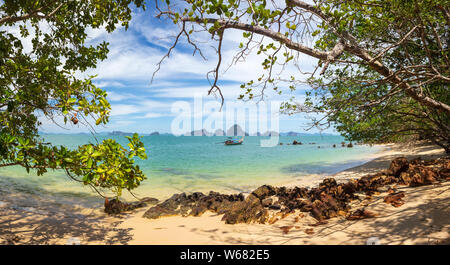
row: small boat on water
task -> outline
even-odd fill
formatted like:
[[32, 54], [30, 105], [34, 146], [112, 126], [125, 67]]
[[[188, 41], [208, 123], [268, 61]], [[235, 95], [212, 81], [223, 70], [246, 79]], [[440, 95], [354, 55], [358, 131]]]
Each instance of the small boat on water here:
[[229, 139], [224, 142], [225, 145], [239, 145], [243, 143], [244, 137], [245, 136], [241, 137], [242, 138], [238, 140], [236, 139]]

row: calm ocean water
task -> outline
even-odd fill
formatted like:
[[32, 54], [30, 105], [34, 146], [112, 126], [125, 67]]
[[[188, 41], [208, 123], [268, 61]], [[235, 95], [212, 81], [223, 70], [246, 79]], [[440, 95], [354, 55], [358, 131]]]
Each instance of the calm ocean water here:
[[[244, 144], [235, 146], [226, 146], [220, 143], [227, 138], [218, 136], [211, 137], [183, 136], [179, 137], [171, 136], [147, 136], [142, 138], [148, 153], [148, 160], [137, 162], [148, 178], [139, 188], [135, 190], [135, 194], [142, 197], [155, 197], [163, 199], [174, 193], [198, 191], [207, 192], [211, 190], [222, 192], [248, 192], [263, 184], [280, 185], [297, 180], [307, 175], [333, 174], [345, 169], [361, 164], [367, 161], [370, 155], [378, 151], [380, 147], [372, 147], [365, 145], [356, 145], [352, 148], [344, 148], [339, 145], [343, 138], [339, 136], [308, 135], [292, 137], [288, 136], [280, 136], [280, 142], [284, 144], [273, 147], [260, 147], [260, 140], [269, 137], [245, 137]], [[53, 171], [39, 177], [32, 173], [28, 174], [21, 168], [0, 168], [0, 193], [23, 192], [36, 195], [57, 197], [62, 200], [94, 201], [98, 202], [99, 198], [90, 188], [68, 179], [62, 171]], [[57, 144], [63, 144], [71, 147], [95, 141], [92, 136], [84, 135], [44, 135], [45, 140]], [[107, 138], [113, 138], [126, 146], [127, 140], [122, 136], [97, 136], [98, 141]], [[289, 145], [293, 140], [302, 141], [303, 145]], [[124, 199], [132, 199], [131, 195], [127, 193]], [[333, 148], [334, 143], [337, 147]]]

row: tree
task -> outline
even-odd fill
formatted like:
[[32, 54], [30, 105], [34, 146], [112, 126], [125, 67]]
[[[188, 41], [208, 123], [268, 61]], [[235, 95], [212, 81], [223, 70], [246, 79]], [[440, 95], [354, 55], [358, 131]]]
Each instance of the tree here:
[[[63, 116], [64, 124], [68, 123], [90, 125], [90, 119], [94, 119], [96, 125], [107, 123], [111, 106], [106, 99], [107, 93], [93, 84], [92, 77], [84, 79], [77, 78], [75, 74], [96, 66], [97, 62], [105, 59], [108, 52], [107, 43], [91, 46], [86, 46], [87, 29], [104, 27], [108, 32], [112, 32], [120, 22], [126, 29], [131, 18], [131, 7], [132, 2], [137, 8], [144, 8], [143, 0], [86, 0], [82, 1], [58, 0], [31, 1], [27, 0], [5, 0], [0, 6], [0, 167], [13, 166], [22, 166], [28, 171], [35, 170], [39, 176], [51, 169], [60, 169], [65, 171], [69, 177], [92, 187], [98, 191], [102, 188], [112, 190], [117, 196], [121, 195], [123, 189], [131, 190], [137, 187], [145, 177], [139, 166], [134, 164], [134, 157], [146, 159], [145, 149], [137, 134], [129, 138], [128, 150], [113, 140], [107, 139], [100, 143], [82, 145], [74, 149], [45, 143], [37, 132], [41, 124], [37, 116], [44, 116], [52, 120]], [[26, 38], [31, 39], [32, 48], [25, 47]]]
[[[167, 58], [181, 37], [185, 36], [196, 52], [200, 49], [192, 37], [200, 31], [209, 32], [217, 42], [218, 64], [212, 71], [213, 77], [210, 93], [217, 92], [221, 95], [220, 88], [217, 84], [222, 60], [222, 44], [224, 34], [231, 29], [243, 31], [243, 41], [233, 62], [242, 61], [251, 51], [265, 56], [262, 65], [266, 73], [256, 80], [251, 80], [241, 85], [245, 92], [239, 98], [245, 100], [265, 97], [264, 91], [270, 87], [282, 94], [282, 86], [294, 90], [299, 83], [306, 83], [312, 87], [304, 102], [288, 101], [282, 105], [282, 111], [291, 114], [301, 112], [319, 113], [321, 118], [313, 119], [314, 125], [322, 128], [333, 125], [350, 140], [379, 141], [397, 141], [414, 136], [433, 141], [450, 153], [450, 98], [448, 89], [449, 81], [449, 31], [450, 15], [447, 0], [371, 0], [367, 1], [319, 0], [305, 2], [297, 0], [276, 1], [256, 0], [210, 0], [187, 0], [173, 4], [169, 0], [156, 2], [157, 17], [168, 19], [179, 25], [180, 30], [173, 45], [163, 59]], [[299, 68], [299, 74], [286, 78], [273, 74], [275, 68], [283, 69], [290, 64], [298, 65], [299, 53], [319, 59], [314, 72], [306, 73]]]

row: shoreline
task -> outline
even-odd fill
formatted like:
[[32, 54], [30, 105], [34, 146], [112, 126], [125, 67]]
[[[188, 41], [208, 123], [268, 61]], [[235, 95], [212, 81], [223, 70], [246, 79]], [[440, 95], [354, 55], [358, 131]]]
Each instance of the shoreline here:
[[[17, 209], [0, 204], [0, 232], [0, 243], [19, 244], [65, 244], [74, 240], [83, 244], [365, 244], [368, 238], [378, 237], [381, 244], [426, 244], [443, 242], [449, 238], [450, 216], [448, 205], [450, 183], [444, 182], [439, 185], [432, 185], [415, 188], [401, 187], [400, 190], [405, 191], [406, 196], [405, 205], [395, 208], [383, 202], [383, 193], [373, 196], [374, 200], [365, 206], [381, 215], [377, 218], [354, 221], [349, 221], [339, 217], [329, 219], [328, 224], [317, 227], [310, 227], [317, 221], [307, 214], [299, 220], [295, 220], [296, 213], [272, 224], [225, 224], [221, 219], [222, 215], [208, 212], [199, 217], [188, 217], [174, 216], [151, 220], [141, 217], [150, 206], [116, 216], [108, 216], [99, 209], [62, 209], [55, 214]], [[420, 145], [409, 146], [388, 144], [362, 165], [346, 169], [336, 174], [319, 177], [310, 175], [300, 182], [292, 182], [283, 186], [314, 186], [325, 178], [332, 177], [340, 182], [355, 178], [387, 168], [393, 157], [405, 156], [409, 159], [419, 156], [426, 158], [443, 156], [444, 152], [434, 146]], [[292, 227], [289, 233], [283, 233], [282, 227]], [[405, 218], [405, 224], [393, 225]], [[355, 202], [355, 209], [363, 202]], [[306, 229], [311, 229], [306, 233]]]

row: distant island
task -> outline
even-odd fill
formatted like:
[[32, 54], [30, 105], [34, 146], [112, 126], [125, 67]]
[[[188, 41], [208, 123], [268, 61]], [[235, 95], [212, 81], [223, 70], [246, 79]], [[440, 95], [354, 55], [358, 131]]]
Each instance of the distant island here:
[[[290, 131], [290, 132], [281, 133], [274, 131], [267, 131], [263, 133], [259, 132], [252, 134], [249, 133], [243, 130], [241, 126], [237, 124], [235, 124], [229, 128], [225, 134], [225, 131], [221, 129], [217, 129], [214, 133], [210, 132], [205, 129], [198, 130], [194, 130], [183, 135], [198, 136], [253, 136], [299, 136], [314, 135], [318, 133], [302, 133]], [[332, 135], [334, 134], [330, 134], [324, 133], [320, 135]]]
[[[329, 136], [335, 134], [325, 133], [303, 133], [291, 131], [285, 132], [267, 131], [263, 133], [259, 132], [251, 134], [243, 130], [241, 126], [235, 124], [229, 128], [226, 132], [222, 129], [218, 129], [213, 132], [210, 132], [205, 129], [191, 131], [182, 135], [189, 136], [252, 136], [301, 136], [316, 135]], [[95, 132], [94, 135], [124, 136], [132, 136], [135, 132], [114, 131], [108, 132], [102, 131], [104, 132]], [[92, 132], [78, 132], [74, 133], [54, 132], [46, 132], [40, 131], [39, 134], [42, 135], [92, 135]], [[138, 133], [139, 135], [144, 136], [174, 136], [170, 133], [160, 133], [159, 131], [155, 131], [150, 133]]]
[[111, 131], [113, 132], [108, 133], [108, 135], [121, 136], [131, 136], [134, 134], [129, 132], [115, 131]]

